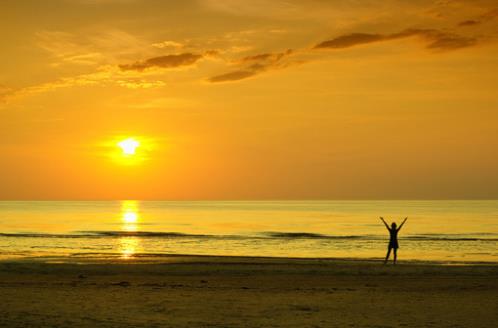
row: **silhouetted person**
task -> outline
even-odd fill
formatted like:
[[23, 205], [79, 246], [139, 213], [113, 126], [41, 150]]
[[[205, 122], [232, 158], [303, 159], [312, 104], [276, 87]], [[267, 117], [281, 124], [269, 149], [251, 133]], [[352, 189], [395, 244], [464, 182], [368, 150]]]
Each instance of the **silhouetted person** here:
[[397, 250], [399, 246], [397, 238], [398, 233], [401, 229], [404, 224], [407, 220], [407, 218], [406, 217], [398, 229], [397, 226], [395, 222], [392, 223], [390, 228], [389, 226], [381, 216], [380, 218], [388, 230], [390, 234], [390, 239], [389, 241], [387, 254], [385, 259], [384, 264], [386, 264], [389, 258], [392, 249], [393, 251], [393, 256], [394, 254], [393, 263], [396, 264], [397, 256]]

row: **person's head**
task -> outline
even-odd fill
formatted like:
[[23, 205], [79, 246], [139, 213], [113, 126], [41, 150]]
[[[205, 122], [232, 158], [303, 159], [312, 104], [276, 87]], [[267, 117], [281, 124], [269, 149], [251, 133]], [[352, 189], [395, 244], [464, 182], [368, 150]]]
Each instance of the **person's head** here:
[[392, 222], [391, 227], [392, 229], [396, 229], [397, 226], [395, 222]]

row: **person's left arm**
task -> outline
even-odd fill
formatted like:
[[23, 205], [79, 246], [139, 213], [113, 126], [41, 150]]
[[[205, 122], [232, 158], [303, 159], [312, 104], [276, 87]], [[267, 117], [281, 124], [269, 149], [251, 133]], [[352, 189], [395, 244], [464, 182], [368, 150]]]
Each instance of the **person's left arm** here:
[[397, 230], [397, 231], [401, 230], [401, 229], [407, 220], [409, 218], [406, 217]]

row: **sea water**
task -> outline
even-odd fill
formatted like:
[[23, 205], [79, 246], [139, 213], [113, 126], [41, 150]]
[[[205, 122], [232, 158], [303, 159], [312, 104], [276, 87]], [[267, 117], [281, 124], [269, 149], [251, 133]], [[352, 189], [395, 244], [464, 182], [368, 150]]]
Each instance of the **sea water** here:
[[138, 201], [0, 201], [0, 259], [15, 259], [60, 257], [77, 259], [86, 257], [127, 259], [161, 256], [168, 254], [259, 256], [327, 258], [381, 259], [385, 256], [388, 240], [388, 232], [378, 217], [383, 216], [389, 224], [394, 221], [399, 224], [407, 216], [408, 221], [399, 233], [399, 260], [439, 261], [448, 263], [461, 262], [498, 262], [498, 201]]

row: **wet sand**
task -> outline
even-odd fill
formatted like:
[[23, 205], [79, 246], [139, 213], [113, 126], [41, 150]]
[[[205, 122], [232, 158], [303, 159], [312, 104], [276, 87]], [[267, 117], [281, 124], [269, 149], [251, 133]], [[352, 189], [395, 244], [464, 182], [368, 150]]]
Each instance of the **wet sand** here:
[[492, 327], [498, 320], [498, 265], [459, 265], [449, 266], [432, 263], [401, 263], [397, 266], [384, 266], [378, 261], [353, 261], [326, 259], [317, 260], [225, 257], [172, 256], [152, 261], [148, 259], [97, 261], [84, 260], [81, 264], [25, 260], [0, 262], [0, 327]]

